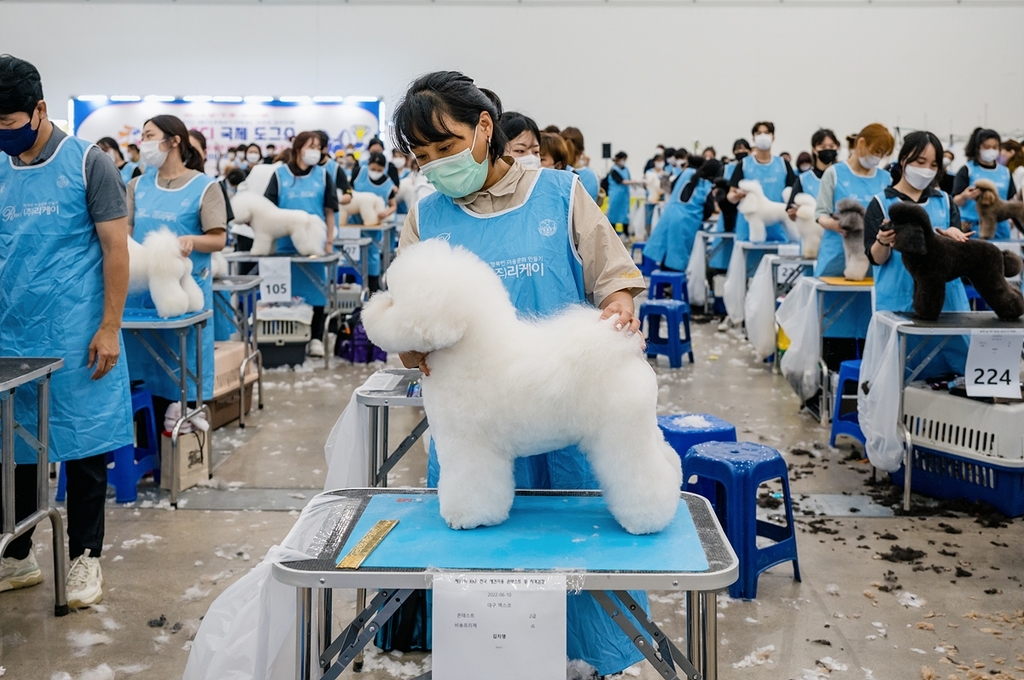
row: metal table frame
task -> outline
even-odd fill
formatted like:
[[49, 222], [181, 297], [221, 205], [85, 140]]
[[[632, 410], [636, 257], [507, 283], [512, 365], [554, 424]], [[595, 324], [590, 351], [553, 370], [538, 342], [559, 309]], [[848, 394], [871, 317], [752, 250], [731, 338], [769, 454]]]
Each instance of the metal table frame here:
[[[357, 236], [353, 237], [348, 237], [342, 236], [333, 241], [334, 250], [341, 254], [349, 266], [359, 271], [361, 278], [361, 286], [365, 291], [368, 287], [368, 269], [369, 247], [373, 240], [368, 237]], [[360, 253], [360, 258], [358, 263], [345, 248], [347, 246], [358, 246]], [[344, 234], [345, 229], [353, 229], [350, 227], [341, 226], [338, 231]]]
[[[346, 229], [360, 232], [359, 238], [368, 238], [379, 247], [381, 254], [381, 276], [385, 273], [394, 258], [394, 250], [392, 246], [392, 233], [398, 228], [393, 216], [381, 224], [368, 226], [364, 225], [341, 225], [338, 230], [340, 240], [346, 240], [344, 236]], [[380, 239], [362, 235], [361, 231], [382, 231]], [[364, 278], [364, 286], [368, 285]], [[346, 239], [351, 241], [352, 237]]]
[[[247, 353], [239, 369], [239, 428], [245, 428], [245, 382], [247, 367], [255, 360], [257, 368], [258, 407], [261, 411], [264, 407], [263, 390], [263, 372], [262, 355], [258, 346], [258, 326], [256, 297], [261, 280], [260, 276], [229, 276], [215, 280], [213, 284], [213, 294], [214, 307], [227, 317], [246, 343]], [[240, 309], [236, 309], [230, 302], [231, 294], [238, 294]], [[218, 293], [227, 293], [227, 300]]]
[[[820, 332], [819, 337], [819, 371], [821, 378], [822, 392], [819, 407], [819, 423], [826, 426], [831, 420], [829, 411], [832, 403], [831, 380], [830, 371], [824, 359], [824, 353], [825, 333], [855, 300], [857, 295], [865, 293], [871, 294], [874, 285], [857, 284], [845, 285], [829, 284], [818, 279], [816, 286], [816, 297]], [[841, 297], [826, 310], [824, 304], [824, 293], [848, 293]], [[834, 314], [832, 320], [825, 326], [826, 316]]]
[[[179, 492], [178, 463], [179, 434], [183, 424], [201, 413], [210, 421], [209, 407], [203, 403], [203, 345], [201, 331], [213, 315], [212, 309], [164, 320], [151, 319], [141, 320], [126, 316], [122, 322], [122, 329], [130, 333], [153, 358], [172, 380], [177, 379], [180, 387], [181, 414], [171, 431], [170, 500], [172, 506], [177, 507], [177, 497]], [[176, 377], [174, 370], [169, 366], [145, 337], [148, 330], [157, 344], [179, 361], [179, 373]], [[194, 328], [196, 334], [195, 353], [197, 372], [193, 373], [187, 365], [187, 339], [189, 331]], [[155, 331], [170, 330], [179, 338], [179, 351], [175, 352]], [[196, 407], [189, 411], [187, 395], [189, 378], [196, 387]], [[207, 435], [208, 448], [206, 456], [207, 474], [211, 469], [212, 439]]]
[[[51, 374], [64, 366], [64, 360], [59, 358], [22, 358], [2, 357], [0, 361], [0, 422], [3, 428], [0, 443], [0, 496], [2, 497], [3, 519], [0, 531], [0, 556], [5, 551], [9, 543], [48, 518], [51, 523], [54, 571], [55, 617], [68, 615], [66, 589], [66, 560], [64, 548], [64, 530], [61, 515], [49, 502], [48, 430], [49, 426], [49, 387]], [[37, 452], [37, 482], [36, 511], [19, 522], [15, 522], [15, 438], [16, 434]], [[32, 382], [38, 382], [37, 430], [38, 440], [14, 419], [14, 399], [17, 388]]]
[[[698, 537], [709, 564], [708, 571], [698, 573], [593, 571], [582, 574], [582, 589], [593, 592], [595, 599], [666, 680], [717, 680], [717, 602], [715, 593], [729, 586], [738, 576], [738, 560], [708, 501], [694, 494], [680, 493], [698, 529]], [[317, 559], [272, 564], [274, 580], [296, 588], [296, 676], [298, 680], [337, 678], [371, 640], [413, 589], [430, 589], [436, 570], [365, 568], [341, 571], [335, 568], [337, 558], [364, 507], [336, 520], [335, 525], [321, 529], [330, 535]], [[625, 592], [630, 589], [687, 591], [687, 655], [683, 655]], [[335, 639], [332, 633], [332, 591], [336, 588], [382, 589], [364, 609], [357, 606], [357, 616]], [[364, 499], [377, 494], [437, 494], [435, 489], [349, 489], [327, 492], [341, 499]], [[616, 594], [656, 643], [654, 649], [608, 595]], [[517, 495], [600, 496], [600, 492], [572, 491], [516, 491]], [[521, 575], [532, 573], [516, 569], [514, 573]], [[416, 680], [430, 679], [429, 672]]]
[[[780, 295], [787, 294], [792, 288], [798, 279], [808, 275], [805, 270], [810, 269], [812, 274], [817, 260], [802, 257], [794, 258], [778, 256], [771, 261], [773, 289], [775, 301]], [[776, 337], [774, 358], [772, 370], [781, 375], [781, 352], [778, 345], [778, 327], [776, 323]], [[784, 265], [798, 267], [780, 283], [778, 274], [779, 270]]]
[[[914, 318], [910, 312], [889, 313], [910, 323], [897, 324], [896, 328], [899, 338], [899, 373], [901, 381], [898, 416], [898, 427], [904, 441], [904, 461], [905, 475], [903, 504], [906, 511], [910, 510], [913, 457], [913, 444], [912, 437], [904, 422], [904, 402], [905, 390], [949, 342], [952, 337], [972, 334], [972, 330], [1024, 330], [1024, 318], [1009, 322], [1000, 320], [992, 311], [972, 312], [941, 313], [937, 321], [926, 321]], [[912, 371], [910, 375], [906, 375], [907, 366], [916, 358], [929, 343], [923, 342], [908, 355], [907, 350], [908, 335], [942, 337], [939, 342]]]
[[[735, 232], [713, 232], [706, 228], [705, 232], [707, 239], [717, 238], [721, 239], [717, 244], [713, 244], [709, 239], [705, 253], [705, 272], [709, 271], [711, 260], [725, 247], [725, 243], [730, 240], [735, 241]], [[715, 298], [713, 285], [705, 280], [705, 286], [709, 289], [705, 299], [705, 313], [710, 314], [714, 307], [714, 300]], [[713, 227], [716, 223], [709, 223], [705, 222], [704, 227], [709, 224]]]

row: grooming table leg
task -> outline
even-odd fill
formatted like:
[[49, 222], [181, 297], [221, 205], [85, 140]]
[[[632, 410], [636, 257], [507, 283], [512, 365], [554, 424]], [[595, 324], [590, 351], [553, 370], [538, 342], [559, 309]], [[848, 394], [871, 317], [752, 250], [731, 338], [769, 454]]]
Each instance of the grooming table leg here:
[[687, 640], [687, 655], [691, 663], [696, 667], [703, 667], [703, 628], [699, 594], [697, 592], [687, 591], [686, 596]]
[[310, 588], [297, 588], [296, 625], [296, 664], [298, 680], [311, 680], [310, 654], [312, 645], [312, 592]]
[[591, 591], [591, 594], [616, 624], [645, 656], [662, 678], [666, 680], [680, 680], [676, 670], [676, 662], [686, 674], [684, 680], [700, 680], [701, 676], [683, 655], [667, 639], [664, 634], [631, 597], [624, 591], [612, 591], [622, 602], [625, 608], [630, 611], [653, 638], [657, 648], [653, 647], [625, 614], [623, 607], [614, 602], [607, 591]]
[[[395, 612], [414, 590], [413, 589], [381, 590], [371, 602], [329, 647], [319, 660], [321, 667], [327, 669], [323, 676], [323, 680], [336, 680], [340, 675], [377, 633], [383, 623], [389, 620]], [[328, 667], [333, 657], [340, 652], [338, 660]]]

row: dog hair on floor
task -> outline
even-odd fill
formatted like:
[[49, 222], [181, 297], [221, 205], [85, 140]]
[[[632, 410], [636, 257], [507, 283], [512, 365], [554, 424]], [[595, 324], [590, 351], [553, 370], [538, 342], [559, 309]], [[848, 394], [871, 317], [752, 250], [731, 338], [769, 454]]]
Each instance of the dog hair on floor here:
[[934, 231], [927, 212], [918, 205], [898, 201], [889, 208], [889, 215], [896, 237], [894, 248], [902, 254], [903, 264], [914, 279], [914, 291], [913, 306], [916, 317], [926, 320], [937, 320], [944, 304], [946, 283], [959, 278], [967, 278], [992, 310], [1003, 320], [1014, 320], [1024, 315], [1024, 294], [1005, 279], [1021, 273], [1022, 263], [1020, 255], [1000, 250], [997, 246], [977, 238], [961, 242]]
[[165, 226], [148, 233], [141, 244], [128, 236], [129, 262], [129, 290], [133, 292], [148, 290], [159, 317], [170, 318], [202, 310], [205, 303], [203, 292], [192, 277], [192, 260], [181, 253], [178, 237]]
[[297, 252], [305, 256], [324, 255], [327, 235], [327, 227], [323, 219], [301, 210], [282, 209], [261, 194], [248, 191], [238, 191], [230, 200], [236, 223], [249, 225], [254, 231], [253, 244], [250, 253], [257, 256], [270, 255], [274, 250], [274, 245], [277, 239], [283, 237], [290, 237]]
[[998, 223], [1008, 220], [1015, 220], [1018, 225], [1024, 226], [1024, 202], [1015, 200], [1005, 201], [1000, 197], [996, 185], [988, 179], [978, 179], [973, 185], [982, 191], [976, 200], [976, 207], [979, 219], [979, 237], [988, 241], [994, 238]]
[[844, 277], [848, 280], [857, 281], [865, 279], [870, 267], [870, 262], [867, 257], [864, 245], [864, 218], [866, 211], [863, 205], [854, 198], [844, 198], [837, 203], [837, 217], [842, 231], [845, 259]]
[[363, 308], [362, 320], [371, 341], [389, 352], [426, 352], [430, 375], [423, 378], [422, 393], [441, 470], [438, 493], [442, 518], [455, 530], [495, 525], [506, 521], [514, 498], [514, 459], [577, 445], [590, 463], [612, 515], [625, 530], [637, 535], [661, 531], [674, 519], [682, 480], [680, 458], [664, 439], [656, 420], [658, 382], [644, 356], [639, 335], [628, 336], [615, 328], [615, 318], [601, 321], [599, 309], [575, 304], [545, 318], [520, 318], [496, 272], [469, 250], [433, 238], [405, 248], [388, 270], [388, 291], [377, 293]]

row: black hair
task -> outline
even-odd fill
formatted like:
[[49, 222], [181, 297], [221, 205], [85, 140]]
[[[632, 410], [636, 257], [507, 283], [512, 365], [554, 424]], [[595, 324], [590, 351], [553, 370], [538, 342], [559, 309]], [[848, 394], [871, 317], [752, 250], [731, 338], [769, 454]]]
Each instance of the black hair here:
[[539, 144], [540, 138], [540, 131], [535, 121], [531, 118], [519, 112], [503, 112], [499, 124], [508, 141], [516, 138], [524, 132], [528, 131], [532, 134]]
[[615, 154], [614, 159], [615, 160], [624, 160], [624, 159], [628, 158], [628, 156], [624, 151], [620, 151]]
[[732, 150], [735, 155], [737, 148], [742, 148], [748, 151], [751, 149], [750, 143], [745, 139], [741, 138], [736, 140], [735, 140], [732, 146]]
[[139, 147], [135, 144], [131, 143], [126, 146], [130, 150], [139, 151]]
[[266, 148], [269, 150], [270, 149], [276, 149], [276, 145], [272, 143], [268, 144], [267, 144]]
[[121, 160], [125, 160], [117, 142], [112, 137], [104, 137], [96, 141], [97, 145], [114, 151]]
[[385, 157], [382, 153], [378, 152], [372, 152], [368, 158], [367, 165], [373, 164], [382, 166], [387, 170], [388, 163]]
[[[374, 145], [380, 145], [383, 149], [384, 143], [380, 138], [374, 137], [367, 143], [366, 147], [367, 149]], [[326, 133], [322, 133], [325, 136], [321, 138], [321, 142], [326, 137]], [[321, 133], [321, 131], [316, 132]]]
[[831, 129], [824, 128], [820, 128], [811, 136], [811, 143], [812, 149], [817, 146], [823, 143], [827, 139], [831, 139], [839, 148], [841, 145], [839, 139]]
[[22, 112], [27, 113], [31, 116], [38, 103], [43, 100], [43, 91], [39, 72], [32, 64], [8, 54], [1, 54], [0, 59], [0, 115], [8, 115]]
[[203, 151], [205, 153], [207, 149], [207, 141], [204, 134], [198, 130], [194, 129], [189, 129], [189, 136], [194, 139], [198, 142], [200, 147]]
[[682, 160], [688, 159], [689, 155], [685, 148], [680, 148], [675, 150], [674, 157], [678, 159], [684, 159]]
[[904, 164], [911, 162], [918, 158], [928, 146], [932, 146], [935, 151], [938, 168], [930, 188], [937, 186], [945, 174], [942, 165], [943, 150], [942, 143], [936, 135], [927, 131], [916, 131], [907, 134], [898, 155], [898, 160], [891, 170], [893, 186], [900, 181]]
[[488, 154], [493, 162], [503, 154], [507, 143], [507, 137], [499, 124], [503, 111], [500, 99], [493, 92], [476, 86], [471, 78], [454, 71], [439, 71], [422, 76], [413, 82], [394, 115], [394, 145], [404, 153], [411, 153], [411, 148], [452, 139], [455, 135], [445, 124], [445, 118], [470, 126], [478, 126], [482, 111], [487, 111], [494, 123]]
[[703, 149], [701, 153], [702, 155], [710, 151], [712, 158], [714, 158], [717, 154], [715, 147], [712, 146], [708, 146]]
[[667, 159], [667, 157], [677, 157], [677, 149], [669, 147], [664, 149], [664, 155]]
[[759, 127], [765, 126], [770, 134], [774, 135], [775, 131], [775, 127], [773, 123], [769, 121], [759, 121], [752, 126], [751, 133], [752, 135], [756, 135]]
[[238, 168], [234, 168], [228, 172], [225, 178], [229, 184], [236, 187], [246, 179], [248, 173]]
[[259, 144], [253, 142], [248, 144], [245, 149], [246, 154], [248, 153], [249, 149], [255, 147], [262, 159], [263, 152]]
[[970, 160], [977, 162], [979, 161], [979, 155], [981, 144], [990, 139], [996, 139], [1001, 145], [1001, 137], [996, 131], [989, 129], [978, 127], [972, 133], [970, 138], [965, 147], [965, 156]]
[[182, 121], [177, 116], [162, 114], [149, 119], [145, 123], [151, 123], [164, 133], [166, 140], [177, 136], [179, 140], [179, 150], [180, 156], [186, 168], [203, 172], [203, 160], [199, 151], [194, 148], [189, 141], [189, 132]]
[[701, 168], [704, 164], [706, 160], [702, 155], [688, 154], [686, 158], [687, 158], [687, 166], [692, 169], [697, 170]]
[[321, 145], [321, 149], [326, 153], [328, 149], [329, 143], [329, 136], [325, 131], [321, 130], [315, 130], [314, 133], [318, 136]]

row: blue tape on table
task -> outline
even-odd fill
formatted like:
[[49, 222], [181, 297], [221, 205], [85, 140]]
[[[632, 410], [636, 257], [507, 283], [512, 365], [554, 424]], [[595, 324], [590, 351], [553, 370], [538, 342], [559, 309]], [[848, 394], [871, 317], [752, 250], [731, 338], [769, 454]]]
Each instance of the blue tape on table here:
[[686, 503], [680, 501], [673, 524], [657, 535], [634, 536], [621, 528], [608, 511], [602, 497], [582, 497], [520, 496], [516, 498], [508, 520], [499, 526], [464, 530], [451, 530], [441, 517], [437, 495], [387, 495], [373, 496], [339, 555], [339, 560], [381, 519], [398, 519], [399, 523], [363, 563], [362, 568], [537, 570], [581, 569], [591, 571], [705, 572], [709, 567]]

